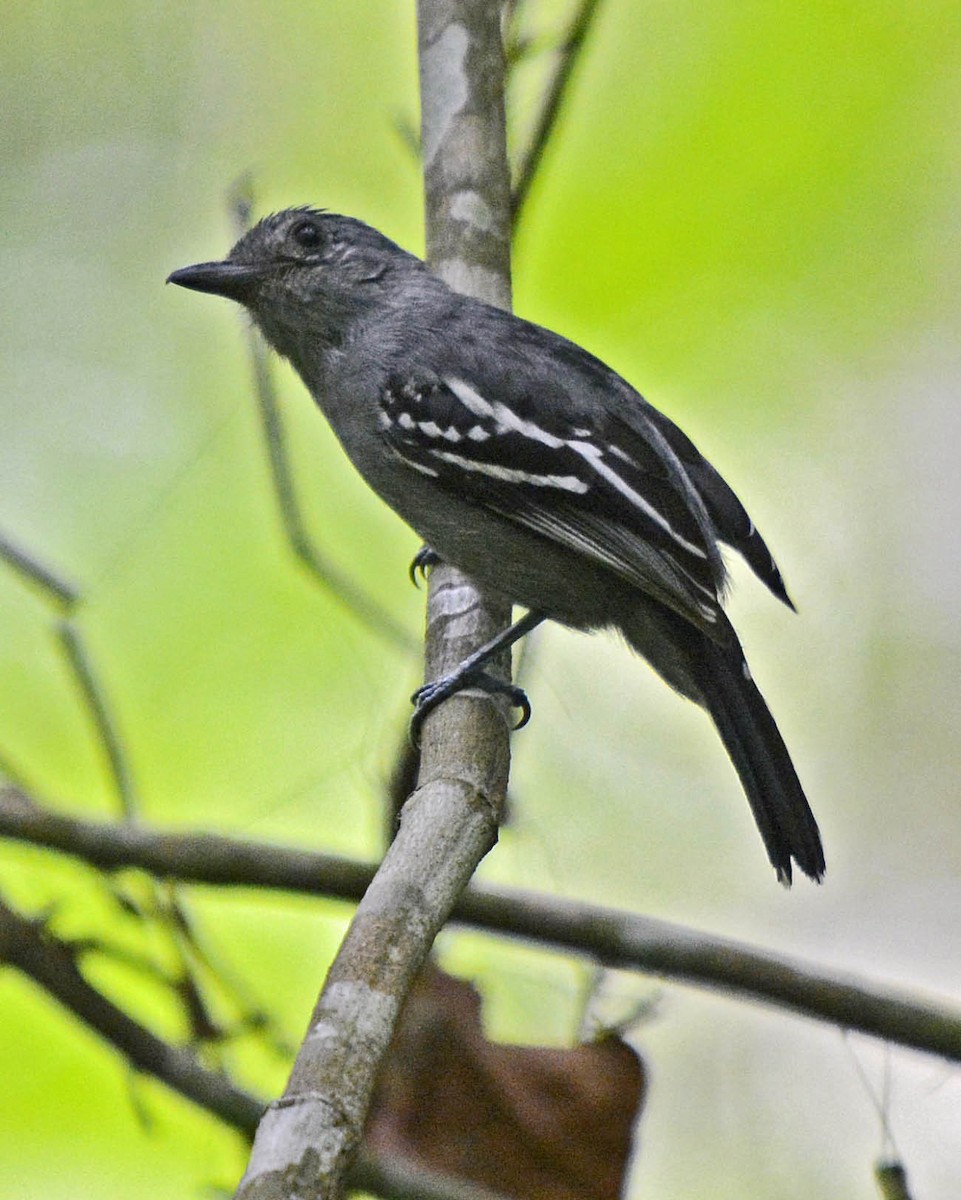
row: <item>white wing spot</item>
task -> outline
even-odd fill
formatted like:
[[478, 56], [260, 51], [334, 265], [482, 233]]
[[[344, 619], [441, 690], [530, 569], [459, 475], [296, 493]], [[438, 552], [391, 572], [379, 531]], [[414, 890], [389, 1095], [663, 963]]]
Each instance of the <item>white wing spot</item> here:
[[645, 513], [680, 545], [689, 552], [700, 558], [707, 558], [706, 551], [678, 534], [663, 515], [659, 512], [603, 461], [601, 449], [592, 443], [569, 441], [568, 446], [588, 462], [602, 477], [606, 479], [626, 498]]
[[425, 465], [408, 458], [404, 458], [403, 461], [412, 468], [425, 475], [436, 478], [439, 474], [438, 471]]
[[447, 385], [464, 405], [477, 417], [491, 417], [494, 409], [490, 403], [467, 383], [459, 379], [451, 377], [445, 380]]
[[493, 405], [493, 414], [502, 430], [511, 430], [517, 432], [530, 439], [541, 443], [553, 449], [557, 449], [565, 445], [565, 440], [554, 435], [543, 429], [532, 422], [520, 417], [500, 401]]
[[[589, 439], [592, 431], [580, 428], [572, 430], [574, 438], [561, 438], [518, 414], [501, 401], [490, 402], [463, 380], [451, 377], [444, 382], [471, 413], [478, 417], [496, 419], [499, 432], [512, 431], [555, 450], [566, 447], [575, 452], [632, 504], [642, 511], [686, 551], [701, 559], [708, 558], [706, 550], [679, 534], [665, 517], [603, 460], [605, 452], [626, 462], [632, 461], [629, 455], [616, 445], [608, 445], [602, 449]], [[437, 452], [439, 456], [468, 470], [485, 474], [506, 481], [553, 487], [580, 494], [589, 492], [589, 484], [575, 475], [532, 475], [514, 468], [478, 462], [445, 452]], [[467, 430], [466, 439], [477, 442], [487, 441], [493, 434], [478, 424]], [[432, 421], [420, 426], [428, 436], [435, 437], [439, 435], [453, 442], [449, 431], [442, 433]], [[406, 428], [411, 428], [405, 423], [403, 413], [399, 422]], [[705, 611], [705, 616], [713, 620], [715, 616]]]
[[544, 475], [533, 475], [518, 469], [505, 467], [490, 463], [482, 463], [444, 450], [432, 450], [436, 456], [465, 470], [482, 474], [508, 482], [526, 484], [539, 487], [552, 487], [571, 492], [582, 494], [588, 490], [588, 485], [576, 476]]

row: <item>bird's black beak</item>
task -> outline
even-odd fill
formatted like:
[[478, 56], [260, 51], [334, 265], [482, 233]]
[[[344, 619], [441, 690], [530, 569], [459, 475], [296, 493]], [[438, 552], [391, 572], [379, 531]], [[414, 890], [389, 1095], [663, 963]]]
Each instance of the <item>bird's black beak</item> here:
[[245, 304], [263, 276], [262, 268], [253, 265], [226, 261], [220, 261], [191, 265], [175, 271], [168, 276], [167, 281], [190, 289], [220, 295]]

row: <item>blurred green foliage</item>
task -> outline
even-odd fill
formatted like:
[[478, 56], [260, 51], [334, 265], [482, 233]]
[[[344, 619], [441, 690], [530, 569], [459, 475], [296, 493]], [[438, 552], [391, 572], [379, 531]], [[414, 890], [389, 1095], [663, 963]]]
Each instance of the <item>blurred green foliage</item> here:
[[[491, 876], [665, 914], [956, 994], [960, 918], [957, 687], [961, 640], [958, 448], [961, 12], [950, 2], [604, 1], [517, 236], [516, 308], [590, 346], [681, 422], [736, 486], [778, 551], [802, 614], [794, 620], [742, 577], [734, 612], [823, 822], [830, 862], [827, 885], [781, 895], [771, 880], [735, 780], [708, 725], [610, 643], [549, 631], [536, 645], [529, 681], [536, 721], [516, 742], [516, 818], [484, 870]], [[83, 598], [73, 613], [124, 740], [143, 820], [374, 854], [382, 841], [383, 792], [419, 663], [374, 634], [297, 566], [281, 536], [237, 313], [224, 304], [162, 288], [169, 269], [223, 252], [232, 238], [226, 195], [249, 172], [262, 210], [308, 201], [362, 216], [414, 250], [422, 245], [419, 168], [396, 127], [418, 122], [413, 6], [393, 0], [322, 4], [7, 1], [0, 55], [0, 532], [75, 583]], [[870, 1164], [880, 1139], [876, 1117], [834, 1034], [679, 993], [640, 1039], [655, 1060], [655, 1087], [639, 1150], [638, 1187], [665, 1196], [872, 1196]], [[131, 1081], [116, 1058], [9, 970], [0, 979], [0, 1192], [30, 1198], [196, 1195], [232, 1183], [244, 1157], [236, 1138], [152, 1083]], [[56, 638], [56, 609], [12, 571], [0, 570], [0, 761], [41, 800], [89, 815], [118, 813], [102, 749]], [[355, 480], [296, 380], [276, 364], [300, 493], [316, 543], [418, 635], [421, 602], [404, 577], [416, 540]], [[205, 939], [295, 1041], [346, 913], [342, 907], [193, 890], [187, 902]], [[452, 934], [443, 943], [457, 969], [487, 981], [490, 1018], [499, 1037], [570, 1036], [583, 992], [583, 971]], [[86, 870], [2, 846], [2, 889], [29, 912], [53, 904], [57, 932], [134, 946], [141, 931]], [[958, 1090], [922, 1064], [901, 1064], [895, 1126], [920, 1196], [947, 1200], [961, 1169]], [[168, 1037], [186, 1036], [181, 1019], [148, 979], [100, 962], [98, 981]], [[246, 1085], [266, 1095], [282, 1084], [284, 1062], [246, 1034], [221, 1052]], [[520, 70], [512, 98], [512, 138], [521, 145], [544, 58]], [[534, 39], [547, 39], [568, 5], [542, 2], [527, 17]], [[622, 983], [621, 1012], [643, 985]], [[214, 993], [225, 1020], [234, 1001]]]

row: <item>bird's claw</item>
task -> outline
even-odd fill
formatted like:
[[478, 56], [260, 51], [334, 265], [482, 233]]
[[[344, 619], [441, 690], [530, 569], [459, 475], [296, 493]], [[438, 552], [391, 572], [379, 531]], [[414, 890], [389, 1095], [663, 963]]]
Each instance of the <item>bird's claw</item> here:
[[411, 698], [415, 710], [410, 720], [409, 732], [413, 744], [419, 745], [421, 729], [426, 716], [442, 702], [459, 691], [475, 687], [492, 695], [502, 695], [507, 697], [512, 707], [520, 709], [520, 719], [511, 727], [515, 731], [521, 729], [531, 720], [532, 708], [525, 691], [518, 686], [499, 679], [478, 668], [466, 673], [452, 672], [417, 689]]
[[430, 569], [438, 564], [441, 560], [440, 556], [429, 546], [425, 544], [420, 547], [411, 562], [408, 573], [411, 582], [415, 587], [419, 587], [419, 578], [426, 581]]

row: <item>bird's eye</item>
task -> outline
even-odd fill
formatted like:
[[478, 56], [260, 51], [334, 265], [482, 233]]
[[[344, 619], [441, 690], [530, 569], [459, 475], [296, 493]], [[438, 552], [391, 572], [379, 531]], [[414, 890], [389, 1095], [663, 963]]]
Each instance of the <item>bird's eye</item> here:
[[295, 243], [301, 248], [308, 251], [315, 251], [321, 248], [324, 242], [324, 237], [321, 229], [317, 222], [309, 219], [305, 219], [296, 223], [291, 230], [291, 236]]

